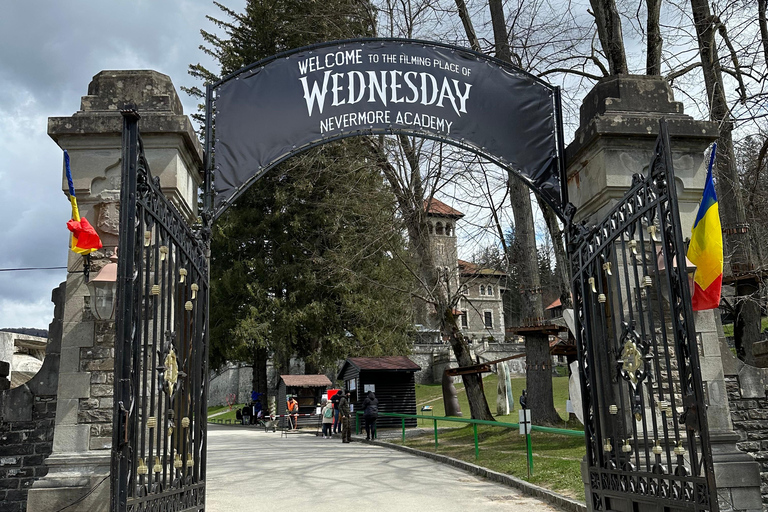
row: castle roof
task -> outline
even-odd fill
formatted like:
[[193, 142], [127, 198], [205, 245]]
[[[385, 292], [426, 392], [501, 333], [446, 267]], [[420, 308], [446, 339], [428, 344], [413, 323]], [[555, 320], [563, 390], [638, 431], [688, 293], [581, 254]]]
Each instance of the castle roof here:
[[484, 276], [491, 277], [497, 277], [506, 276], [506, 273], [500, 270], [482, 267], [476, 264], [459, 259], [457, 261], [460, 273], [464, 276], [480, 277]]
[[426, 212], [431, 215], [452, 218], [456, 219], [461, 218], [465, 215], [457, 210], [434, 198], [424, 201], [424, 207]]

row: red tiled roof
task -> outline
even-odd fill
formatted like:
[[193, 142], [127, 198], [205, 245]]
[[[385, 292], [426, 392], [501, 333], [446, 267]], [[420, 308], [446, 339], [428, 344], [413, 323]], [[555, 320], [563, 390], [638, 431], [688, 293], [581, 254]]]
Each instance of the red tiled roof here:
[[305, 388], [310, 387], [331, 387], [331, 381], [324, 375], [281, 375], [280, 377], [288, 387], [301, 387]]
[[425, 211], [430, 214], [454, 218], [460, 218], [464, 216], [464, 214], [440, 201], [433, 198], [429, 201], [425, 200], [424, 205]]
[[482, 267], [476, 264], [459, 259], [457, 261], [459, 268], [461, 274], [467, 276], [506, 276], [505, 272], [498, 270]]
[[346, 360], [356, 367], [362, 370], [414, 370], [419, 371], [421, 367], [405, 356], [386, 356], [388, 357], [365, 358], [357, 357]]
[[559, 298], [555, 300], [555, 301], [545, 308], [547, 310], [554, 309], [554, 308], [562, 306], [561, 300]]

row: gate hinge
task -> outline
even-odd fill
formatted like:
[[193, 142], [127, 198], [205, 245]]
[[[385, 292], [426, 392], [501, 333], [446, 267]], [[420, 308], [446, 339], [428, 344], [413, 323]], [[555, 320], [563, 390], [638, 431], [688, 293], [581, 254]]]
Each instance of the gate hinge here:
[[122, 401], [118, 401], [119, 425], [119, 438], [121, 447], [127, 445], [129, 440], [128, 439], [129, 434], [128, 429], [128, 421], [129, 411], [124, 407], [124, 403]]
[[681, 414], [679, 419], [680, 423], [685, 424], [687, 430], [696, 432], [700, 432], [700, 428], [698, 414], [698, 406], [696, 402], [695, 396], [691, 394], [683, 397], [683, 402], [685, 409], [683, 413]]

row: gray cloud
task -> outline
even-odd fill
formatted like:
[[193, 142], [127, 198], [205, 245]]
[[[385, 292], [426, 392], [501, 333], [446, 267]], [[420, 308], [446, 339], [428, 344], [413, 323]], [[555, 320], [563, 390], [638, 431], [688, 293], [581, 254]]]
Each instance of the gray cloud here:
[[[200, 62], [215, 69], [214, 64], [197, 48], [202, 42], [199, 29], [214, 30], [204, 15], [218, 16], [220, 12], [210, 0], [182, 0], [166, 1], [134, 0], [125, 2], [76, 0], [61, 2], [28, 0], [4, 2], [0, 25], [0, 118], [0, 214], [3, 221], [3, 250], [0, 254], [0, 268], [66, 266], [68, 234], [65, 223], [70, 217], [69, 203], [61, 190], [62, 153], [46, 133], [47, 117], [68, 116], [76, 112], [93, 76], [104, 69], [152, 69], [170, 75], [176, 87], [198, 85], [187, 73], [188, 64]], [[0, 327], [47, 327], [52, 317], [51, 290], [66, 278], [66, 270], [24, 272], [0, 272]], [[179, 92], [187, 115], [196, 109], [196, 101]], [[243, 8], [244, 0], [224, 3], [236, 9]]]

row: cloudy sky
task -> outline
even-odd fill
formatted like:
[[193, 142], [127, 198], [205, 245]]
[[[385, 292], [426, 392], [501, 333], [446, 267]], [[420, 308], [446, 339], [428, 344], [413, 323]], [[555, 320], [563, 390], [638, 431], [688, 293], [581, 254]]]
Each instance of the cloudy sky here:
[[[197, 84], [187, 73], [188, 64], [200, 62], [215, 69], [198, 48], [202, 41], [199, 29], [214, 31], [213, 25], [204, 18], [208, 14], [217, 16], [221, 13], [210, 0], [148, 0], [104, 1], [68, 0], [64, 2], [45, 0], [12, 0], [4, 3], [0, 23], [0, 194], [0, 213], [5, 220], [0, 257], [0, 328], [13, 327], [47, 328], [52, 316], [51, 290], [66, 278], [66, 270], [8, 271], [4, 269], [36, 267], [62, 267], [66, 265], [68, 237], [66, 222], [70, 217], [70, 204], [61, 189], [62, 152], [46, 134], [47, 118], [53, 116], [69, 116], [76, 112], [93, 76], [103, 69], [152, 69], [169, 75], [177, 88]], [[180, 92], [186, 114], [194, 111], [196, 102]], [[240, 10], [245, 0], [224, 0], [225, 5]]]

